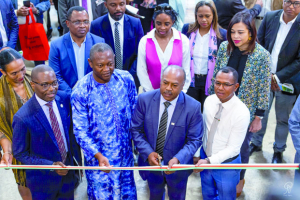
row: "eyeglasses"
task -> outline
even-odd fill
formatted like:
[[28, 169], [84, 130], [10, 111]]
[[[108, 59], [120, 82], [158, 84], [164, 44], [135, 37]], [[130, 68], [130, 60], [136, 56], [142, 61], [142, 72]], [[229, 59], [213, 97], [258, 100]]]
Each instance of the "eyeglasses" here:
[[224, 83], [222, 83], [218, 81], [213, 80], [212, 82], [214, 85], [214, 86], [218, 88], [222, 85], [224, 89], [227, 89], [236, 84]]
[[170, 13], [172, 11], [172, 7], [170, 6], [166, 6], [162, 7], [163, 6], [157, 6], [154, 8], [154, 12], [162, 11], [163, 12]]
[[288, 7], [292, 5], [293, 3], [293, 7], [296, 8], [300, 7], [300, 2], [298, 1], [293, 2], [285, 0], [284, 2], [287, 7], [288, 5]]
[[48, 90], [50, 87], [51, 84], [53, 88], [54, 88], [58, 87], [59, 83], [58, 80], [56, 80], [54, 81], [53, 82], [49, 84], [50, 83], [38, 83], [34, 81], [31, 81], [34, 83], [38, 85], [42, 86], [43, 90]]
[[89, 25], [90, 21], [89, 23], [89, 20], [84, 20], [86, 21], [69, 21], [72, 23], [76, 26], [78, 26], [82, 24], [87, 25]]

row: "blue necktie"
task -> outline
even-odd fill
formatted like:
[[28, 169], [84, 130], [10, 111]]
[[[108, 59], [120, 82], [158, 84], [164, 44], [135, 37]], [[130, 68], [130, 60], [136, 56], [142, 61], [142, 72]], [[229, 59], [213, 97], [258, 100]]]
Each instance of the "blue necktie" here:
[[121, 52], [120, 39], [119, 32], [118, 28], [119, 22], [115, 22], [115, 41], [114, 45], [115, 43], [115, 51], [116, 67], [118, 69], [122, 69], [122, 61]]

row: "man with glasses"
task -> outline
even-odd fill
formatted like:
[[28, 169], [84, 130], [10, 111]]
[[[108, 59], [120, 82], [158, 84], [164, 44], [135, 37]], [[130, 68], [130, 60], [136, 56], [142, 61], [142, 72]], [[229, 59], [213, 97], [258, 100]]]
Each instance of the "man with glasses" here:
[[88, 62], [89, 52], [92, 46], [97, 43], [104, 43], [104, 39], [93, 34], [89, 33], [89, 28], [90, 24], [88, 12], [82, 7], [76, 6], [69, 9], [67, 13], [67, 18], [66, 23], [70, 31], [66, 34], [51, 43], [50, 51], [49, 56], [49, 64], [54, 70], [56, 74], [58, 80], [60, 81], [59, 90], [63, 90], [71, 93], [72, 89], [79, 80], [92, 70]]
[[[51, 67], [43, 65], [39, 65], [32, 70], [31, 76], [32, 80], [31, 84], [35, 94], [18, 110], [13, 119], [13, 154], [16, 159], [26, 165], [58, 165], [62, 167], [69, 165], [73, 166], [75, 161], [81, 163], [81, 156], [80, 151], [73, 134], [70, 130], [71, 121], [70, 112], [70, 97], [64, 92], [58, 90], [58, 82], [55, 73]], [[78, 179], [76, 178], [74, 170], [56, 170], [52, 171], [46, 170], [26, 170], [26, 183], [32, 194], [32, 199], [73, 199], [75, 186], [77, 185]]]
[[[235, 91], [239, 88], [238, 78], [238, 74], [236, 70], [230, 67], [224, 67], [218, 72], [214, 81], [213, 80], [215, 94], [208, 96], [204, 104], [203, 122], [204, 128], [203, 145], [200, 150], [200, 159], [196, 165], [197, 166], [201, 166], [201, 164], [230, 164], [241, 163], [240, 150], [246, 135], [250, 120], [250, 113], [248, 107], [235, 95]], [[236, 186], [239, 182], [240, 176], [240, 170], [231, 169], [221, 170], [214, 170], [206, 169], [204, 170], [193, 170], [197, 173], [200, 172], [203, 198], [205, 200], [215, 199], [218, 195], [220, 199], [236, 199]], [[199, 157], [199, 152], [194, 156]]]
[[[288, 121], [293, 105], [296, 100], [296, 96], [300, 93], [300, 36], [300, 19], [299, 15], [300, 11], [300, 0], [285, 0], [283, 3], [283, 9], [267, 13], [258, 31], [258, 39], [261, 45], [271, 53], [271, 69], [272, 77], [271, 81], [270, 102], [269, 108], [270, 109], [274, 98], [276, 98], [275, 106], [276, 118], [275, 140], [273, 148], [274, 152], [272, 160], [272, 163], [282, 163], [283, 156], [286, 146], [286, 142], [288, 134]], [[253, 152], [262, 150], [262, 142], [266, 131], [269, 113], [268, 109], [262, 121], [262, 129], [253, 135], [250, 146], [250, 156]], [[279, 87], [279, 84], [288, 83], [294, 87], [294, 92], [292, 93], [282, 91]]]

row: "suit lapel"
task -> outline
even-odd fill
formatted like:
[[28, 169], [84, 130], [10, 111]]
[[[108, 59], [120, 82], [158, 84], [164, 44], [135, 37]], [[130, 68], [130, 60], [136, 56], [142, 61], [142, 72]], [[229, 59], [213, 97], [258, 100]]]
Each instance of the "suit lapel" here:
[[123, 65], [124, 65], [126, 61], [125, 57], [126, 59], [126, 48], [127, 48], [131, 45], [129, 44], [128, 43], [127, 37], [128, 38], [130, 38], [130, 33], [129, 35], [131, 28], [131, 24], [129, 20], [129, 17], [128, 16], [124, 14], [124, 27], [123, 31], [124, 29], [123, 37], [124, 35], [123, 39], [124, 43], [123, 41]]
[[105, 38], [107, 44], [109, 44], [115, 53], [114, 42], [113, 35], [111, 25], [108, 17], [108, 13], [107, 16], [106, 14], [103, 20], [102, 29], [103, 29], [102, 36], [103, 37]]
[[[280, 17], [283, 11], [282, 12], [278, 12], [276, 16], [274, 18], [271, 26], [270, 29], [273, 34], [274, 35], [270, 36], [272, 38], [270, 46], [271, 51], [273, 50], [273, 47], [275, 43], [277, 36], [278, 31], [280, 26]], [[269, 52], [271, 53], [273, 52]]]
[[89, 32], [88, 32], [86, 36], [85, 49], [85, 66], [84, 64], [85, 69], [84, 70], [86, 75], [88, 71], [88, 70], [90, 67], [88, 61], [90, 50], [91, 49], [93, 45], [93, 41], [91, 36]]
[[35, 118], [41, 123], [46, 131], [49, 135], [51, 139], [52, 139], [58, 150], [59, 150], [59, 148], [54, 134], [51, 126], [42, 108], [38, 102], [34, 94], [33, 97], [33, 103], [35, 108], [36, 106], [37, 113], [35, 114]]
[[[158, 116], [159, 114], [160, 98], [160, 92], [161, 91], [157, 90], [156, 95], [155, 93], [153, 100], [152, 98], [151, 106], [152, 110], [151, 108], [151, 116]], [[157, 137], [159, 120], [158, 117], [154, 117], [150, 119], [152, 119], [152, 124], [154, 139], [154, 146], [155, 148], [156, 144]]]
[[75, 55], [73, 47], [71, 38], [70, 33], [69, 31], [68, 33], [67, 33], [63, 36], [64, 38], [64, 44], [67, 50], [69, 58], [71, 62], [71, 64], [75, 72], [76, 75], [77, 73], [77, 68], [75, 59]]
[[57, 94], [55, 98], [55, 99], [60, 115], [62, 122], [63, 127], [64, 129], [66, 141], [67, 141], [68, 145], [70, 145], [69, 141], [69, 137], [68, 132], [69, 132], [68, 128], [68, 124], [66, 120], [68, 119], [68, 113], [66, 112], [67, 108], [65, 108], [66, 104], [65, 106], [61, 100], [61, 99]]
[[6, 32], [7, 32], [8, 29], [6, 19], [6, 14], [8, 11], [7, 9], [6, 11], [6, 6], [4, 6], [5, 4], [6, 3], [2, 1], [4, 0], [0, 0], [1, 5], [0, 8], [1, 13], [2, 17], [2, 22]]
[[168, 140], [171, 136], [173, 132], [173, 130], [175, 126], [176, 125], [178, 120], [180, 117], [185, 106], [184, 103], [184, 98], [182, 92], [179, 95], [179, 97], [177, 101], [176, 106], [174, 110], [174, 112], [171, 119], [168, 130], [165, 142], [165, 146], [166, 145]]
[[279, 55], [282, 51], [288, 44], [292, 39], [295, 34], [298, 33], [297, 35], [299, 38], [300, 22], [300, 17], [297, 17], [297, 18], [293, 24], [282, 46]]

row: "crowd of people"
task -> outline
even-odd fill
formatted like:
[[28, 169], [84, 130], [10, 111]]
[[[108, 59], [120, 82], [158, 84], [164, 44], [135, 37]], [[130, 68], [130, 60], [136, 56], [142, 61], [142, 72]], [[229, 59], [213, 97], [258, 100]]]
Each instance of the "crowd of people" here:
[[[29, 11], [20, 1], [0, 0], [0, 70], [3, 75], [0, 79], [0, 145], [3, 151], [0, 155], [2, 165], [57, 165], [63, 168], [67, 166], [105, 166], [108, 170], [86, 170], [88, 199], [138, 199], [133, 171], [125, 170], [109, 170], [113, 167], [131, 167], [135, 165], [134, 157], [137, 157], [137, 166], [158, 166], [167, 165], [169, 170], [175, 164], [189, 164], [199, 166], [203, 164], [226, 164], [247, 163], [254, 152], [261, 151], [272, 103], [275, 98], [276, 126], [272, 164], [282, 163], [288, 135], [290, 131], [296, 152], [295, 162], [300, 162], [300, 100], [296, 98], [300, 92], [300, 0], [283, 0], [282, 9], [266, 12], [257, 32], [255, 20], [263, 8], [262, 0], [257, 0], [249, 10], [238, 0], [200, 0], [195, 6], [195, 21], [180, 26], [182, 1], [178, 0], [171, 2], [159, 0], [134, 1], [144, 19], [129, 15], [125, 0], [57, 0], [57, 8], [59, 15], [61, 36], [51, 42], [48, 65], [43, 61], [35, 61], [36, 65], [31, 71], [27, 70], [22, 55], [18, 52], [21, 48], [18, 36], [18, 25], [23, 23]], [[51, 170], [23, 169], [13, 169], [14, 175], [22, 199], [74, 199], [74, 191], [84, 172], [64, 169]], [[193, 171], [200, 174], [203, 199], [236, 199], [243, 191], [246, 170], [226, 169], [199, 169]], [[148, 182], [151, 200], [164, 199], [167, 190], [170, 199], [186, 199], [187, 181], [193, 170], [139, 171], [141, 178]], [[43, 12], [49, 11], [50, 0], [31, 0], [30, 6], [38, 23], [43, 23]], [[300, 172], [295, 170], [295, 185], [300, 183]]]

